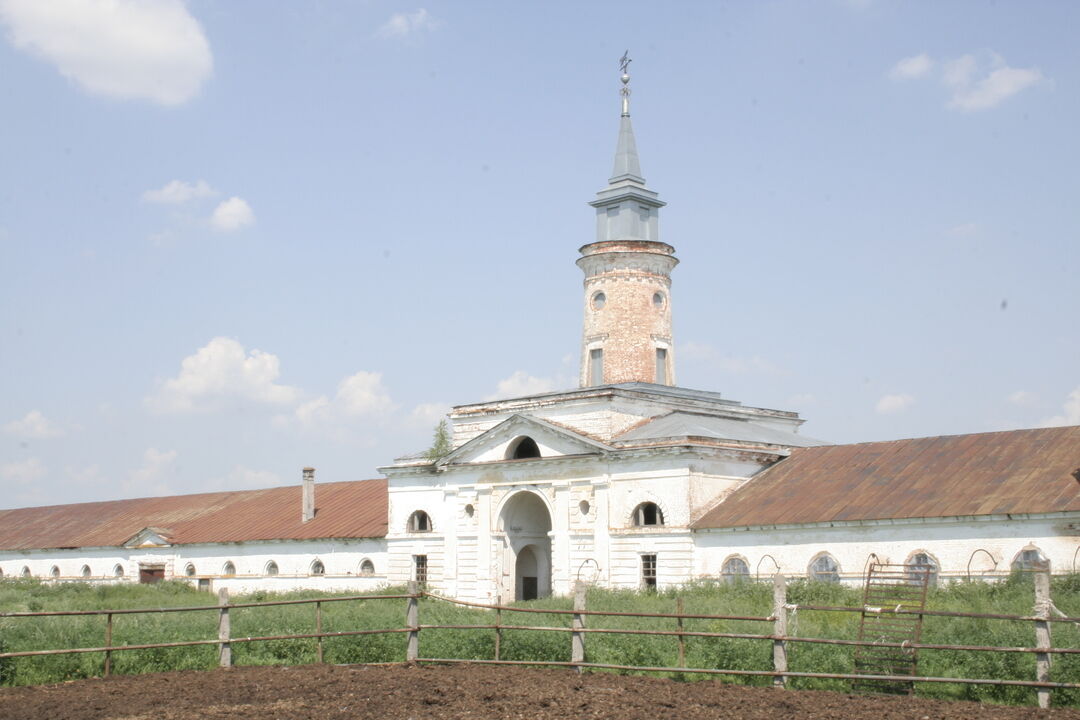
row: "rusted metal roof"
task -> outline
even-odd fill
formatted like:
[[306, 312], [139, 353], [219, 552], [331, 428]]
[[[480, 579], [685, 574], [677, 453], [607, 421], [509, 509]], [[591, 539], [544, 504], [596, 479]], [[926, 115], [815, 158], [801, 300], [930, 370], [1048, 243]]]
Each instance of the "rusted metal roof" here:
[[145, 529], [151, 528], [174, 544], [237, 542], [280, 539], [287, 540], [382, 537], [386, 534], [388, 509], [386, 479], [316, 484], [316, 516], [307, 523], [302, 522], [300, 485], [259, 490], [224, 492], [26, 508], [0, 511], [0, 549], [21, 549], [122, 546]]
[[693, 528], [713, 528], [863, 520], [1080, 511], [1080, 484], [1071, 474], [1080, 467], [1080, 426], [924, 438], [794, 449], [788, 458], [758, 474], [694, 523]]

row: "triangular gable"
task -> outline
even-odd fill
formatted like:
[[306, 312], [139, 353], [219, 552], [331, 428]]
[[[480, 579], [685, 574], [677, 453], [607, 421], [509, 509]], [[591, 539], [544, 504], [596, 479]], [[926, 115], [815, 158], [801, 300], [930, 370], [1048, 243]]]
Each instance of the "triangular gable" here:
[[172, 545], [171, 539], [172, 531], [163, 528], [147, 527], [125, 542], [123, 546], [136, 548], [141, 547], [162, 547]]
[[569, 429], [538, 418], [515, 414], [460, 446], [437, 462], [435, 467], [504, 460], [508, 445], [521, 435], [531, 437], [541, 448], [541, 458], [589, 454], [599, 454], [613, 450], [610, 446]]

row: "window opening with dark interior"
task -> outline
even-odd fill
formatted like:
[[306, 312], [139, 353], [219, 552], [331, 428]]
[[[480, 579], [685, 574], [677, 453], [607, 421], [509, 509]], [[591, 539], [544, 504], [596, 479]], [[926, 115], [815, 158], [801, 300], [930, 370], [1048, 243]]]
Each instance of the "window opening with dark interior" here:
[[265, 567], [265, 574], [268, 576], [277, 576], [279, 573], [279, 568], [275, 561], [270, 560]]
[[809, 573], [810, 579], [818, 581], [835, 583], [840, 581], [839, 569], [839, 565], [835, 559], [830, 555], [826, 553], [820, 555], [813, 560], [809, 568]]
[[224, 564], [222, 572], [223, 576], [234, 576], [236, 573], [236, 569], [234, 564], [230, 560]]
[[656, 367], [655, 380], [656, 384], [666, 385], [668, 383], [667, 374], [667, 350], [663, 348], [656, 348]]
[[929, 554], [924, 552], [917, 552], [912, 555], [905, 564], [906, 575], [909, 583], [913, 585], [922, 585], [925, 577], [927, 585], [931, 587], [936, 585], [938, 570], [937, 564]]
[[664, 518], [661, 510], [656, 503], [649, 502], [645, 502], [638, 505], [635, 509], [633, 515], [633, 524], [636, 526], [660, 526], [664, 525]]
[[749, 570], [747, 562], [743, 559], [737, 556], [731, 556], [724, 561], [721, 571], [723, 582], [730, 583], [741, 581], [749, 578]]
[[417, 510], [409, 517], [408, 528], [409, 532], [419, 533], [430, 532], [432, 528], [431, 520], [428, 514], [421, 510]]
[[428, 578], [428, 560], [427, 555], [414, 555], [414, 580], [421, 585], [426, 585]]
[[520, 459], [537, 458], [541, 457], [540, 450], [537, 444], [531, 437], [524, 436], [511, 443], [508, 449], [508, 459]]
[[1048, 560], [1037, 547], [1029, 546], [1021, 550], [1012, 563], [1011, 568], [1013, 571], [1026, 572], [1036, 572], [1049, 570], [1050, 564]]
[[312, 575], [318, 575], [320, 576], [325, 574], [325, 567], [323, 563], [319, 560], [315, 560], [311, 565], [310, 571]]
[[650, 589], [655, 590], [657, 585], [657, 554], [644, 554], [641, 556], [642, 568], [642, 584], [645, 589]]
[[360, 574], [367, 576], [374, 575], [375, 569], [373, 562], [369, 558], [362, 561], [360, 568]]

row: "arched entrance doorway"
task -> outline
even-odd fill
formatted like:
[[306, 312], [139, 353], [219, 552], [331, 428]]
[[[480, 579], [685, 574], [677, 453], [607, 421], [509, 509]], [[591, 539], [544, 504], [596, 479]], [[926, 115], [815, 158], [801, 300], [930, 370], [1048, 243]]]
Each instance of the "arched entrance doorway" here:
[[551, 592], [551, 517], [546, 504], [540, 496], [530, 491], [520, 491], [508, 499], [500, 513], [499, 528], [504, 537], [503, 570], [504, 585], [499, 593], [504, 600], [527, 600], [550, 596]]

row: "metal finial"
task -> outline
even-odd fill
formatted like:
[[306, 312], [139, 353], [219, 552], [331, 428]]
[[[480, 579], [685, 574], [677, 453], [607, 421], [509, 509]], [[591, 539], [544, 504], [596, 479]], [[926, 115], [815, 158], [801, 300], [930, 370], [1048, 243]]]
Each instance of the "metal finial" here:
[[627, 49], [619, 61], [620, 69], [622, 74], [620, 79], [623, 85], [620, 91], [622, 98], [622, 116], [629, 116], [629, 98], [631, 91], [628, 85], [630, 78], [628, 71], [629, 64], [633, 61], [628, 54]]

